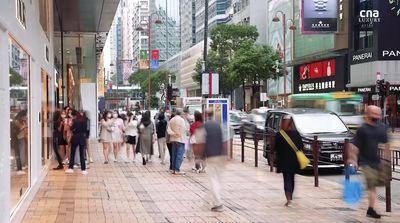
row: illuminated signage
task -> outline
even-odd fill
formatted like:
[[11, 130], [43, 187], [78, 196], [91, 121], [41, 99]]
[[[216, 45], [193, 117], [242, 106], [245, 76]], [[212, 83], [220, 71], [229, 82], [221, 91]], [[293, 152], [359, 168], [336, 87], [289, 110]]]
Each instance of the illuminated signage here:
[[300, 67], [300, 71], [299, 76], [300, 74], [300, 80], [314, 79], [326, 77], [335, 76], [336, 74], [336, 60], [334, 59], [330, 59], [332, 60], [328, 60], [307, 64], [301, 65]]
[[301, 10], [302, 18], [302, 29], [303, 33], [307, 34], [307, 32], [337, 32], [337, 10], [338, 4], [337, 0], [302, 0], [302, 12]]

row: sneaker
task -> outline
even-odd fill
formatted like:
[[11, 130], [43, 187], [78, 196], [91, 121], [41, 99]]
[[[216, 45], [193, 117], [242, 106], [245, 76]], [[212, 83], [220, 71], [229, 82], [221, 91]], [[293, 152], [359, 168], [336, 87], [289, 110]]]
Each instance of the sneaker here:
[[83, 176], [84, 175], [87, 175], [88, 173], [89, 172], [85, 170], [81, 172]]
[[65, 168], [61, 165], [56, 166], [58, 167], [53, 168], [53, 170], [60, 170]]
[[72, 168], [76, 169], [80, 167], [79, 166], [78, 164], [74, 164], [74, 167]]
[[65, 172], [65, 173], [70, 174], [70, 173], [74, 173], [74, 170], [72, 169], [67, 169]]
[[109, 162], [108, 161], [104, 161], [104, 164], [108, 164]]
[[25, 171], [21, 170], [20, 170], [15, 173], [19, 176], [24, 175], [27, 173]]
[[177, 175], [185, 175], [186, 173], [182, 171], [175, 171], [174, 174]]
[[380, 219], [381, 217], [381, 215], [377, 213], [374, 209], [370, 207], [371, 208], [368, 208], [366, 216], [371, 218]]
[[90, 163], [94, 163], [93, 159], [91, 157], [89, 160]]
[[161, 165], [165, 165], [166, 163], [163, 161], [162, 160]]
[[222, 212], [224, 210], [223, 205], [217, 205], [219, 206], [215, 206], [211, 208], [211, 211], [216, 212]]

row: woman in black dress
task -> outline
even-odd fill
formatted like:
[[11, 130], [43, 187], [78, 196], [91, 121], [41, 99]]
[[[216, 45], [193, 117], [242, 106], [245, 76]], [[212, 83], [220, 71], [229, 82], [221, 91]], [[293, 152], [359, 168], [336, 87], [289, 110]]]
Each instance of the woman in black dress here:
[[[300, 166], [295, 152], [293, 148], [289, 144], [279, 131], [276, 136], [275, 146], [276, 150], [277, 160], [277, 171], [283, 173], [285, 195], [287, 200], [285, 206], [289, 206], [291, 201], [293, 198], [293, 193], [295, 185], [295, 174], [300, 170]], [[295, 128], [293, 120], [290, 115], [287, 115], [282, 118], [281, 123], [281, 129], [286, 132], [286, 133], [297, 147], [298, 149], [303, 150], [303, 144], [302, 139], [299, 133]]]

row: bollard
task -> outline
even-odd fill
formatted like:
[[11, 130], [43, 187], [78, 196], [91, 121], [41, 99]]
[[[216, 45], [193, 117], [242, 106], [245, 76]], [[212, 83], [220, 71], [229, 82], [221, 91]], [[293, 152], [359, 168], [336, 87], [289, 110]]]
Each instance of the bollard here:
[[241, 162], [244, 162], [244, 146], [245, 138], [244, 134], [245, 134], [243, 130], [243, 127], [241, 127], [241, 133], [240, 131], [241, 141]]
[[319, 187], [319, 183], [318, 174], [319, 176], [318, 170], [319, 152], [318, 137], [316, 136], [314, 136], [314, 139], [312, 143], [313, 153], [313, 160], [314, 178], [314, 185], [315, 187]]
[[391, 181], [389, 181], [389, 182], [385, 189], [386, 203], [386, 212], [391, 212]]
[[348, 149], [349, 145], [349, 139], [345, 139], [342, 154], [343, 152], [343, 159], [345, 167], [345, 179], [348, 180], [350, 179], [350, 174], [348, 170], [348, 165], [349, 165], [347, 161], [348, 159], [349, 147]]
[[255, 158], [255, 167], [258, 167], [258, 135], [256, 131], [253, 136], [254, 142]]

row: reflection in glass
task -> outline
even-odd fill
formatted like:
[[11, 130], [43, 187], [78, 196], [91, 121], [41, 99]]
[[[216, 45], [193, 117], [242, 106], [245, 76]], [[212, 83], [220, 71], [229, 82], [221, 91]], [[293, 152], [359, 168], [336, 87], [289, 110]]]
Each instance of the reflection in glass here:
[[12, 206], [14, 208], [29, 186], [28, 176], [29, 172], [29, 109], [28, 91], [29, 65], [29, 55], [13, 40], [9, 38], [9, 68], [10, 90], [10, 140], [11, 154], [10, 158], [11, 162], [11, 200]]

